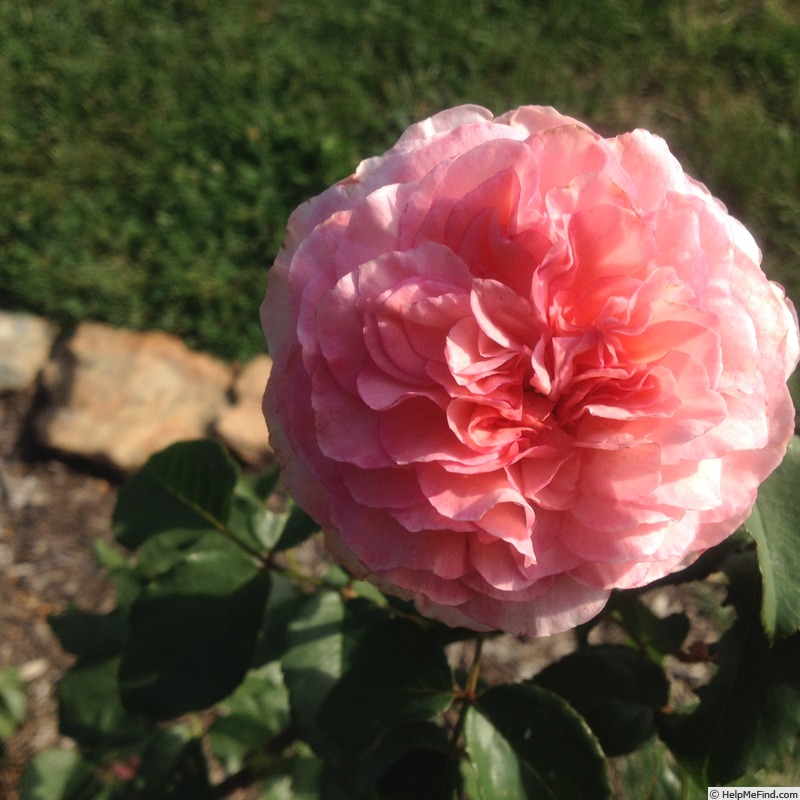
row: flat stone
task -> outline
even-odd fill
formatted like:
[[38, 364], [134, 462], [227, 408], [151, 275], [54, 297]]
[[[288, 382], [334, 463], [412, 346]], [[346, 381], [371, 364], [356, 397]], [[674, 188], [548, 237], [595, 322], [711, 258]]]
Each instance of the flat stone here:
[[36, 430], [43, 444], [58, 451], [108, 464], [127, 472], [140, 467], [151, 454], [177, 441], [199, 438], [208, 434], [212, 423], [227, 402], [226, 396], [233, 380], [229, 366], [208, 355], [191, 351], [177, 338], [161, 332], [134, 332], [96, 323], [83, 323], [55, 354], [42, 373], [43, 383], [51, 402], [37, 417]]
[[262, 411], [262, 400], [267, 380], [271, 371], [272, 361], [268, 356], [264, 355], [255, 358], [244, 367], [236, 378], [233, 391], [235, 400], [232, 405], [222, 410], [214, 426], [216, 435], [244, 462], [256, 466], [265, 465], [272, 453], [268, 439], [268, 434]]
[[0, 311], [0, 392], [23, 391], [32, 386], [47, 361], [57, 330], [53, 324], [32, 314]]

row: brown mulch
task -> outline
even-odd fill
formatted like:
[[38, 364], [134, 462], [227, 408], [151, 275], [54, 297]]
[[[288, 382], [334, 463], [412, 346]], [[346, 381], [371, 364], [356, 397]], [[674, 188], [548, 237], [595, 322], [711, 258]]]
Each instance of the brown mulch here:
[[26, 682], [28, 711], [24, 724], [8, 744], [6, 758], [0, 766], [0, 800], [16, 800], [16, 789], [20, 774], [33, 754], [60, 743], [57, 723], [56, 682], [71, 663], [50, 630], [47, 619], [73, 603], [88, 611], [105, 612], [114, 604], [112, 586], [94, 561], [93, 542], [98, 538], [110, 539], [110, 521], [118, 481], [114, 476], [98, 474], [81, 465], [71, 465], [38, 448], [30, 432], [29, 420], [37, 399], [34, 391], [0, 396], [0, 667], [16, 666]]

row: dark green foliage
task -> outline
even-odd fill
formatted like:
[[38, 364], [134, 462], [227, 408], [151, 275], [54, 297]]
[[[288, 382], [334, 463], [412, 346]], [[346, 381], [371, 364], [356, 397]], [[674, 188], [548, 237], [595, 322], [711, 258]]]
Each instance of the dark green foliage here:
[[[794, 758], [800, 722], [800, 633], [793, 632], [793, 582], [782, 568], [798, 520], [793, 495], [796, 450], [768, 483], [756, 513], [758, 550], [746, 535], [706, 553], [701, 565], [667, 579], [678, 583], [725, 575], [732, 622], [717, 642], [700, 642], [715, 667], [710, 681], [697, 689], [695, 703], [671, 707], [669, 655], [683, 657], [688, 622], [682, 613], [659, 618], [636, 592], [616, 592], [603, 615], [582, 627], [575, 651], [547, 665], [530, 682], [481, 684], [475, 659], [467, 675], [452, 668], [446, 648], [456, 646], [480, 654], [479, 634], [421, 619], [407, 603], [392, 603], [336, 566], [317, 576], [300, 572], [290, 547], [304, 541], [316, 526], [279, 496], [266, 497], [276, 486], [273, 475], [244, 478], [222, 448], [209, 442], [187, 442], [158, 453], [122, 489], [113, 519], [128, 556], [107, 545], [97, 548], [98, 558], [114, 575], [119, 606], [104, 616], [70, 608], [49, 621], [63, 648], [77, 658], [58, 687], [60, 730], [77, 748], [45, 750], [32, 760], [20, 781], [20, 800], [220, 800], [247, 786], [257, 786], [263, 800], [531, 800], [538, 797], [607, 799], [623, 786], [656, 800], [696, 797], [706, 786], [738, 781], [756, 785], [760, 771], [780, 769]], [[0, 671], [0, 740], [8, 737], [22, 717], [24, 700], [16, 673]], [[624, 635], [624, 644], [591, 645], [592, 629], [603, 619]], [[612, 785], [609, 756], [618, 762]]]
[[612, 797], [607, 767], [597, 742], [580, 716], [556, 695], [532, 684], [498, 685], [481, 695], [469, 713], [466, 730], [466, 746], [475, 774], [478, 791], [476, 800], [512, 800], [541, 797], [577, 800], [590, 797], [599, 800]]
[[76, 752], [63, 749], [45, 751], [36, 755], [31, 762], [23, 775], [19, 786], [20, 796], [26, 800], [91, 800], [114, 796], [103, 792], [101, 784], [91, 763]]
[[200, 440], [176, 445], [152, 456], [141, 470], [122, 487], [113, 516], [114, 531], [120, 543], [131, 549], [136, 548], [153, 534], [180, 529], [211, 530], [220, 528], [228, 518], [239, 470], [231, 457], [211, 440]]
[[403, 620], [391, 620], [372, 625], [354, 652], [348, 670], [325, 698], [317, 714], [317, 724], [346, 760], [362, 755], [375, 745], [386, 732], [402, 724], [430, 719], [445, 711], [452, 703], [453, 683], [448, 663], [442, 649], [436, 646], [417, 624]]
[[120, 667], [120, 680], [123, 702], [130, 708], [157, 718], [172, 718], [186, 712], [205, 708], [222, 699], [240, 683], [251, 663], [270, 583], [269, 575], [253, 559], [216, 533], [199, 540], [168, 572], [149, 583], [131, 610], [130, 627]]
[[654, 722], [655, 713], [667, 705], [669, 697], [669, 685], [663, 670], [643, 654], [622, 645], [605, 645], [584, 648], [550, 665], [536, 675], [534, 683], [557, 693], [570, 703], [584, 718], [598, 739], [606, 755], [615, 756], [631, 752], [641, 746], [656, 733]]
[[73, 739], [89, 752], [106, 748], [114, 748], [136, 743], [152, 730], [152, 723], [144, 715], [128, 711], [123, 707], [118, 678], [119, 656], [99, 661], [81, 661], [61, 680], [58, 689], [60, 733]]
[[662, 619], [657, 616], [634, 594], [618, 591], [612, 593], [605, 612], [619, 622], [623, 629], [629, 633], [629, 644], [647, 652], [653, 660], [660, 661], [662, 656], [678, 650], [689, 632], [690, 622], [685, 613], [674, 613]]
[[779, 767], [787, 757], [792, 756], [800, 726], [800, 633], [771, 645], [759, 621], [761, 586], [755, 555], [749, 552], [727, 560], [724, 567], [730, 578], [729, 601], [736, 609], [737, 619], [711, 651], [718, 668], [712, 680], [696, 692], [701, 703], [689, 713], [662, 714], [658, 720], [659, 734], [676, 756], [692, 773], [700, 784], [719, 785], [760, 769]]
[[791, 636], [800, 629], [800, 588], [796, 579], [800, 573], [800, 559], [795, 522], [800, 516], [800, 441], [795, 437], [790, 443], [786, 457], [780, 468], [761, 486], [755, 507], [745, 527], [758, 545], [758, 560], [763, 586], [761, 618], [765, 631], [770, 638]]

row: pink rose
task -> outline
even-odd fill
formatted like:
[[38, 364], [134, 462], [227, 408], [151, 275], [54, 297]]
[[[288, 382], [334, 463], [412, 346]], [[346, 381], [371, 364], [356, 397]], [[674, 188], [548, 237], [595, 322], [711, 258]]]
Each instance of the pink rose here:
[[524, 107], [495, 118], [481, 107], [461, 106], [411, 126], [387, 154], [364, 161], [354, 174], [298, 208], [290, 218], [287, 239], [271, 271], [261, 315], [274, 365], [264, 405], [271, 436], [289, 493], [322, 525], [330, 551], [352, 572], [401, 597], [412, 598], [422, 613], [447, 623], [533, 636], [567, 630], [599, 613], [613, 588], [637, 587], [668, 574], [731, 534], [749, 514], [760, 482], [780, 463], [793, 430], [794, 412], [785, 381], [798, 361], [797, 320], [781, 289], [763, 276], [758, 248], [749, 233], [697, 182], [686, 175], [662, 139], [640, 129], [608, 140], [551, 108]]

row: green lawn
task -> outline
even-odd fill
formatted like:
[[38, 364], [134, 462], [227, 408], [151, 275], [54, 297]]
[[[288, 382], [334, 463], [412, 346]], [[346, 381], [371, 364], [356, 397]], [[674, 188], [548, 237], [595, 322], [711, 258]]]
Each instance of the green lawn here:
[[264, 348], [256, 317], [268, 267], [281, 240], [287, 215], [298, 203], [349, 173], [361, 158], [385, 149], [412, 120], [460, 102], [477, 102], [500, 112], [524, 103], [552, 104], [609, 135], [641, 125], [664, 135], [690, 172], [705, 182], [754, 233], [764, 250], [766, 269], [800, 298], [800, 8], [794, 0], [591, 0], [119, 0], [24, 0], [0, 4], [0, 307], [31, 310], [70, 325], [86, 317], [132, 327], [159, 327], [178, 333], [191, 344], [229, 358], [244, 358]]

